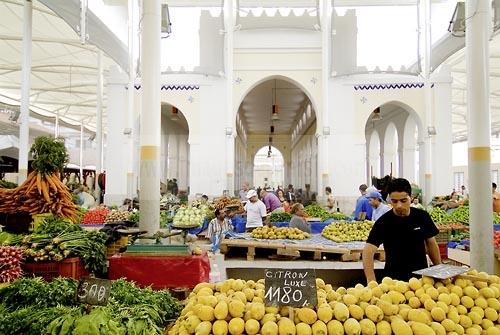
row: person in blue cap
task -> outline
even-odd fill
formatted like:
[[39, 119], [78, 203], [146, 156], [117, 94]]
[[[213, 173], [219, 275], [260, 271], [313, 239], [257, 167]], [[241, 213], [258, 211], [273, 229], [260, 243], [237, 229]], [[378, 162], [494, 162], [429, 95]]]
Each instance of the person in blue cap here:
[[373, 209], [372, 214], [372, 219], [373, 221], [377, 221], [380, 217], [391, 209], [389, 206], [384, 203], [383, 202], [382, 196], [380, 192], [376, 191], [373, 191], [368, 194], [369, 203]]
[[355, 210], [354, 215], [354, 220], [360, 221], [367, 220], [371, 220], [372, 218], [372, 214], [373, 208], [370, 206], [368, 197], [366, 196], [368, 195], [367, 191], [368, 187], [366, 184], [363, 184], [359, 186], [359, 190], [361, 194], [357, 201]]

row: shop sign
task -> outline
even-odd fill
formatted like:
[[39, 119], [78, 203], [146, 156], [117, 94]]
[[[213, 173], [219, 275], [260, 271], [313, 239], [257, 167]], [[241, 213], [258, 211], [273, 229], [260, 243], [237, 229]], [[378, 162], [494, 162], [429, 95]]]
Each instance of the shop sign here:
[[288, 269], [265, 269], [265, 304], [268, 306], [288, 306], [292, 307], [317, 306], [316, 275], [314, 269], [298, 269], [294, 270]]

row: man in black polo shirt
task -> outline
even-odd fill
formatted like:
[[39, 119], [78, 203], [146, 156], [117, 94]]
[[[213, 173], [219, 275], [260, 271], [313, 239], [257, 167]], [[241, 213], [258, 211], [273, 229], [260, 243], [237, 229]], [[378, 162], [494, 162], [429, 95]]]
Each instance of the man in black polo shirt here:
[[363, 265], [367, 282], [376, 281], [374, 270], [374, 254], [382, 243], [386, 253], [385, 276], [406, 281], [413, 277], [412, 272], [427, 267], [426, 249], [433, 264], [436, 265], [441, 263], [439, 248], [434, 237], [439, 231], [426, 211], [411, 207], [411, 185], [406, 179], [396, 178], [390, 184], [388, 190], [393, 209], [380, 217], [373, 226], [363, 252]]

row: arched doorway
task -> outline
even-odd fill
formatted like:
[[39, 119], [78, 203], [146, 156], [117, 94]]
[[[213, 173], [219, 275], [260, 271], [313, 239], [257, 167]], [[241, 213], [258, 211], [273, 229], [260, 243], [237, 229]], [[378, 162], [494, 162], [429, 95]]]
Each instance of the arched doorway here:
[[[407, 179], [413, 183], [418, 183], [419, 146], [422, 136], [422, 127], [421, 122], [416, 112], [406, 105], [395, 101], [390, 101], [374, 109], [368, 118], [365, 127], [367, 158], [367, 181], [371, 183], [371, 177], [381, 177], [392, 174], [395, 177], [402, 177]], [[379, 167], [379, 171], [375, 166]]]
[[380, 166], [381, 168], [380, 151], [380, 138], [377, 131], [372, 131], [372, 132], [369, 138], [368, 148], [368, 161], [369, 181], [374, 176], [381, 176], [381, 171]]
[[398, 145], [398, 133], [396, 127], [392, 121], [386, 127], [383, 145], [383, 152], [382, 156], [383, 162], [383, 175], [390, 175], [395, 177], [399, 177], [399, 168]]
[[284, 183], [284, 161], [282, 153], [276, 148], [272, 146], [266, 146], [258, 150], [253, 161], [253, 179], [255, 187], [270, 187], [276, 190], [280, 185], [283, 189]]
[[169, 179], [176, 179], [178, 185], [179, 191], [188, 191], [189, 181], [189, 145], [188, 141], [189, 135], [189, 127], [186, 118], [178, 108], [167, 103], [163, 103], [161, 109], [162, 113], [161, 118], [161, 146], [160, 159], [161, 163], [160, 170], [160, 178], [161, 182], [166, 184]]
[[240, 104], [236, 118], [236, 124], [237, 136], [235, 142], [235, 180], [236, 188], [240, 188], [242, 183], [247, 181], [252, 185], [257, 185], [254, 179], [254, 154], [262, 148], [271, 146], [280, 151], [283, 157], [283, 185], [293, 184], [297, 188], [304, 188], [304, 184], [310, 184], [312, 190], [317, 192], [316, 188], [318, 184], [318, 146], [315, 134], [317, 125], [316, 114], [308, 95], [290, 78], [278, 76], [262, 81], [249, 91]]

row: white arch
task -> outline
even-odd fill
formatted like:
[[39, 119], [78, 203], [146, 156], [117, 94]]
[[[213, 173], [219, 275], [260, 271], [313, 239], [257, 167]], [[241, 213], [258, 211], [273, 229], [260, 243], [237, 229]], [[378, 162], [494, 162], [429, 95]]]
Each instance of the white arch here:
[[369, 139], [369, 148], [368, 152], [369, 152], [368, 158], [369, 164], [368, 163], [369, 173], [369, 177], [377, 176], [377, 177], [381, 176], [381, 170], [380, 172], [381, 164], [380, 150], [381, 148], [380, 141], [380, 137], [377, 131], [373, 131]]
[[[271, 145], [271, 157], [265, 157], [267, 154], [269, 146], [264, 146], [256, 152], [253, 158], [253, 179], [255, 187], [261, 186], [262, 187], [266, 185], [276, 188], [279, 186], [284, 186], [284, 178], [285, 164], [284, 157], [281, 151], [275, 147]], [[267, 182], [264, 178], [268, 178]]]
[[303, 93], [307, 96], [311, 104], [311, 108], [315, 114], [317, 122], [317, 127], [316, 131], [321, 128], [322, 123], [321, 117], [321, 113], [316, 113], [318, 109], [319, 104], [321, 101], [318, 95], [316, 99], [312, 91], [307, 89], [303, 82], [298, 78], [293, 78], [289, 76], [274, 74], [276, 75], [266, 75], [257, 80], [256, 80], [249, 85], [240, 92], [235, 92], [235, 96], [233, 96], [233, 111], [232, 115], [233, 119], [232, 125], [236, 123], [236, 117], [239, 112], [239, 108], [241, 104], [245, 98], [254, 88], [263, 83], [269, 80], [273, 80], [278, 79], [286, 81], [296, 86], [301, 89]]
[[[391, 121], [387, 126], [385, 132], [383, 144], [383, 175], [387, 175], [392, 173], [392, 176], [399, 177], [399, 168], [398, 145], [398, 139], [396, 125]], [[390, 170], [392, 165], [392, 171]]]
[[[161, 154], [160, 166], [162, 183], [174, 178], [178, 179], [179, 189], [184, 190], [188, 189], [190, 176], [189, 171], [190, 153], [189, 136], [190, 132], [189, 123], [184, 113], [174, 105], [169, 103], [164, 103], [161, 105], [170, 105], [166, 115], [162, 114], [161, 127]], [[170, 108], [177, 108], [178, 121], [171, 120], [172, 115]], [[187, 126], [186, 131], [173, 122], [179, 122]]]

